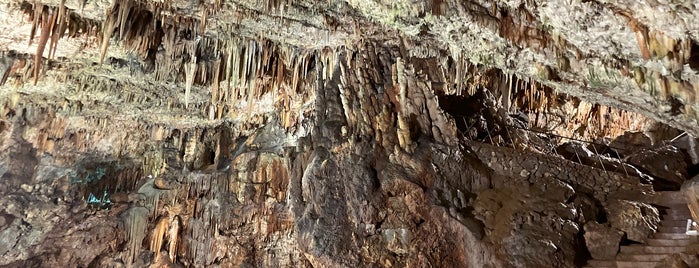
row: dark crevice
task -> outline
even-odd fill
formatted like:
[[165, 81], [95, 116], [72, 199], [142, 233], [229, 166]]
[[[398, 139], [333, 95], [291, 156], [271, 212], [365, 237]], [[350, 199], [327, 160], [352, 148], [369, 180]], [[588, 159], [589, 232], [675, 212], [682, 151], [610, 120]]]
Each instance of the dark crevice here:
[[695, 71], [699, 71], [699, 44], [693, 40], [692, 39], [692, 43], [690, 52], [690, 56], [688, 62], [689, 65], [691, 69]]

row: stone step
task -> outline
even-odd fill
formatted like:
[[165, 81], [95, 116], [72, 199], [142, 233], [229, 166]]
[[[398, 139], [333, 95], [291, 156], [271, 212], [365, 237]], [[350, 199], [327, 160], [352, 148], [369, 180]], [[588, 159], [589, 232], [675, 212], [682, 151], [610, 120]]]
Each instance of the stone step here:
[[692, 240], [688, 239], [648, 239], [646, 242], [647, 245], [652, 246], [686, 246], [692, 244]]
[[617, 261], [616, 264], [617, 264], [616, 268], [654, 268], [661, 262], [651, 262], [631, 261]]
[[686, 205], [688, 204], [680, 204], [680, 205], [662, 206], [658, 207], [662, 210], [667, 212], [671, 211], [688, 212], [689, 212], [689, 206]]
[[686, 247], [680, 246], [658, 246], [636, 245], [631, 246], [623, 246], [620, 251], [621, 253], [636, 254], [668, 254], [685, 252], [687, 251]]
[[655, 233], [653, 236], [653, 238], [658, 239], [686, 239], [690, 237], [684, 233]]
[[673, 209], [671, 210], [666, 210], [660, 213], [662, 216], [662, 214], [669, 215], [691, 215], [691, 212], [687, 209]]
[[661, 209], [661, 213], [690, 213], [690, 211], [688, 207], [684, 206], [680, 207], [669, 207], [665, 209]]
[[666, 220], [661, 221], [660, 226], [669, 227], [681, 227], [686, 228], [687, 222], [687, 220], [668, 219], [664, 219]]
[[588, 260], [587, 264], [583, 267], [591, 267], [589, 268], [596, 267], [617, 267], [616, 265], [616, 261], [612, 260]]
[[686, 231], [686, 226], [684, 227], [672, 227], [662, 226], [658, 228], [658, 233], [680, 233], [684, 234]]
[[689, 214], [669, 214], [671, 215], [665, 214], [667, 215], [662, 215], [660, 216], [663, 221], [668, 220], [684, 220], [691, 219], [691, 215]]
[[686, 204], [686, 199], [685, 199], [683, 194], [679, 191], [659, 191], [661, 192], [656, 192], [654, 198], [654, 203], [662, 205], [685, 204]]
[[630, 261], [651, 262], [657, 262], [661, 261], [667, 257], [671, 255], [667, 254], [620, 254], [618, 255], [617, 256], [617, 260], [622, 261]]

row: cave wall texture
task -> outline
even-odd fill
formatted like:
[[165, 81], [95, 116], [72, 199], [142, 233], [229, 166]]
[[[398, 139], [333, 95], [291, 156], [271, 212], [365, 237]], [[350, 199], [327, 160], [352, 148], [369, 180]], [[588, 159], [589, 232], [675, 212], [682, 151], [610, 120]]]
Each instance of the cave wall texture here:
[[[691, 2], [644, 0], [589, 1], [309, 0], [150, 1], [138, 0], [0, 0], [0, 267], [580, 267], [596, 253], [586, 234], [608, 232], [622, 241], [643, 243], [658, 228], [659, 212], [651, 200], [657, 190], [676, 190], [691, 174], [686, 170], [698, 160], [692, 137], [698, 135], [699, 6]], [[685, 144], [670, 148], [666, 141], [686, 131]], [[111, 204], [88, 204], [90, 195], [109, 198]], [[639, 153], [643, 148], [663, 153], [660, 157]]]

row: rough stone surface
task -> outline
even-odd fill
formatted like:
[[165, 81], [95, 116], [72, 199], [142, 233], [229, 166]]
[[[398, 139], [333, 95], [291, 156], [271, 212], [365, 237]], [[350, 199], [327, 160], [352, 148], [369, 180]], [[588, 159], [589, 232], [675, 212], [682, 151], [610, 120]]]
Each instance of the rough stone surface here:
[[645, 204], [627, 200], [611, 200], [605, 207], [608, 219], [612, 227], [624, 232], [629, 240], [644, 243], [657, 229], [659, 223], [658, 210], [652, 206]]
[[672, 185], [679, 186], [687, 179], [687, 175], [688, 163], [687, 165], [685, 154], [677, 148], [673, 146], [664, 146], [659, 148], [642, 150], [628, 156], [627, 161], [631, 164], [643, 170], [648, 174], [661, 179]]
[[[643, 201], [655, 191], [646, 170], [626, 171], [625, 164], [602, 151], [578, 161], [556, 150], [562, 143], [613, 140], [627, 131], [646, 133], [656, 145], [682, 132], [698, 135], [696, 87], [699, 62], [695, 47], [699, 37], [697, 7], [686, 3], [622, 1], [548, 1], [360, 0], [104, 1], [50, 0], [36, 1], [0, 0], [0, 266], [29, 267], [576, 267], [585, 263], [592, 251], [584, 239], [586, 222], [600, 221], [626, 233], [628, 239], [641, 242], [658, 227], [658, 211]], [[679, 183], [681, 175], [658, 172], [652, 175]]]
[[623, 232], [593, 221], [591, 221], [584, 225], [584, 236], [586, 245], [593, 259], [607, 260], [611, 260], [615, 258], [619, 250], [619, 245], [624, 234]]

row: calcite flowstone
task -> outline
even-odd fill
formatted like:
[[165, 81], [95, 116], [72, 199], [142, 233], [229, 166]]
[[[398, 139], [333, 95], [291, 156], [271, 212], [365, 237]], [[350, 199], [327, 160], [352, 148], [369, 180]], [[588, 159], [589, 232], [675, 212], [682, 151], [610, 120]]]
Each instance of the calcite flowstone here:
[[593, 259], [600, 259], [605, 260], [614, 258], [619, 250], [619, 245], [624, 233], [597, 222], [591, 221], [584, 225], [584, 232], [585, 244]]

